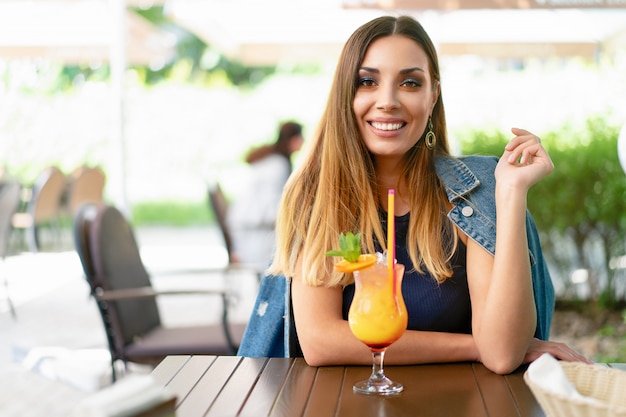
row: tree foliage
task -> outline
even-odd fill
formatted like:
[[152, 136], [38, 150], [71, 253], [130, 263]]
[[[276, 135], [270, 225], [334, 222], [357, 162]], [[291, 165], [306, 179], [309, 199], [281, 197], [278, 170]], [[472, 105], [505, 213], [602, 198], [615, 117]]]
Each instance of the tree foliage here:
[[148, 84], [156, 82], [169, 77], [177, 64], [184, 60], [190, 64], [190, 78], [203, 82], [214, 73], [224, 73], [229, 81], [236, 86], [254, 86], [276, 71], [274, 66], [246, 66], [234, 60], [229, 59], [213, 49], [205, 42], [193, 33], [167, 18], [163, 11], [163, 6], [154, 6], [147, 9], [134, 8], [134, 11], [148, 20], [158, 28], [172, 34], [176, 37], [176, 55], [172, 61], [168, 63], [162, 68], [157, 70], [146, 67], [141, 69], [146, 75], [145, 80]]
[[[275, 66], [247, 66], [235, 60], [229, 59], [217, 51], [193, 33], [167, 18], [163, 11], [163, 6], [154, 6], [147, 9], [139, 8], [130, 9], [149, 21], [158, 29], [173, 35], [176, 40], [175, 53], [171, 60], [158, 68], [153, 68], [148, 65], [134, 65], [130, 67], [146, 85], [152, 85], [168, 79], [176, 78], [182, 73], [186, 82], [208, 85], [216, 78], [225, 79], [231, 86], [242, 87], [253, 87], [259, 84], [267, 77], [277, 72]], [[110, 68], [108, 62], [95, 65], [91, 64], [63, 65], [59, 72], [54, 88], [58, 90], [67, 90], [83, 80], [108, 80], [110, 73]]]

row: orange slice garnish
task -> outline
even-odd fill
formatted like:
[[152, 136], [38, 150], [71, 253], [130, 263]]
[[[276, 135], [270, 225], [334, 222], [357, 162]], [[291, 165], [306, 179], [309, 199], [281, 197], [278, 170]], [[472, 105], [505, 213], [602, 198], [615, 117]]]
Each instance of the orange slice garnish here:
[[340, 261], [334, 265], [335, 270], [339, 272], [352, 272], [369, 267], [377, 262], [377, 257], [373, 254], [364, 254], [359, 256], [358, 261], [354, 262], [350, 262], [345, 260]]

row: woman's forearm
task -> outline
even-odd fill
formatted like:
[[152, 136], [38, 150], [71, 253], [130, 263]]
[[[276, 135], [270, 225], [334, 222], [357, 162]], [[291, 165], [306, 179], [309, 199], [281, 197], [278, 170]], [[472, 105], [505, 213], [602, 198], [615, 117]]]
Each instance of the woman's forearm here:
[[[407, 330], [402, 337], [390, 346], [385, 357], [385, 363], [398, 365], [448, 362], [471, 361], [478, 361], [478, 354], [472, 335], [438, 332], [428, 332]], [[369, 348], [351, 334], [347, 321], [343, 321], [336, 326], [332, 326], [333, 330], [329, 329], [313, 338], [309, 338], [301, 346], [308, 364], [314, 366], [324, 366], [348, 364], [356, 364], [367, 365], [371, 364], [372, 358]]]
[[508, 373], [518, 367], [522, 362], [535, 331], [536, 317], [525, 222], [526, 218], [526, 191], [507, 187], [496, 187], [497, 222], [496, 229], [496, 251], [487, 292], [484, 298], [482, 310], [475, 321], [473, 330], [482, 362], [488, 367], [498, 373]]
[[472, 361], [479, 361], [479, 355], [472, 335], [468, 334], [437, 332], [411, 331], [407, 331], [404, 336], [393, 345], [388, 348], [389, 353], [385, 358], [386, 364], [415, 364]]

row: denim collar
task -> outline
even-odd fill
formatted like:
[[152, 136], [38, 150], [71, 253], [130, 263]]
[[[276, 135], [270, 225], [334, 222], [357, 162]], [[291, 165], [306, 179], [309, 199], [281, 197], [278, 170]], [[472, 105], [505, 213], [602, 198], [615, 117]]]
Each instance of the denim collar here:
[[480, 185], [478, 178], [462, 160], [448, 156], [437, 155], [435, 161], [435, 166], [437, 174], [446, 186], [446, 191], [449, 201], [452, 202], [466, 195]]

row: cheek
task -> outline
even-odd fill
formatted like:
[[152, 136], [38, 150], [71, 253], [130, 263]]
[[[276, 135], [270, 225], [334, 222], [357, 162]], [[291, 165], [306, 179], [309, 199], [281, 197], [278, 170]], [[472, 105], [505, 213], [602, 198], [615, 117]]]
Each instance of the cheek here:
[[411, 112], [416, 120], [421, 124], [422, 122], [425, 124], [431, 111], [429, 102], [424, 101], [424, 102], [415, 103], [415, 104], [411, 110]]
[[[352, 104], [353, 111], [357, 119], [361, 119], [366, 113], [369, 107], [367, 103], [365, 98], [362, 96], [357, 94], [354, 99], [353, 102], [353, 106]], [[362, 120], [358, 120], [359, 124]]]

